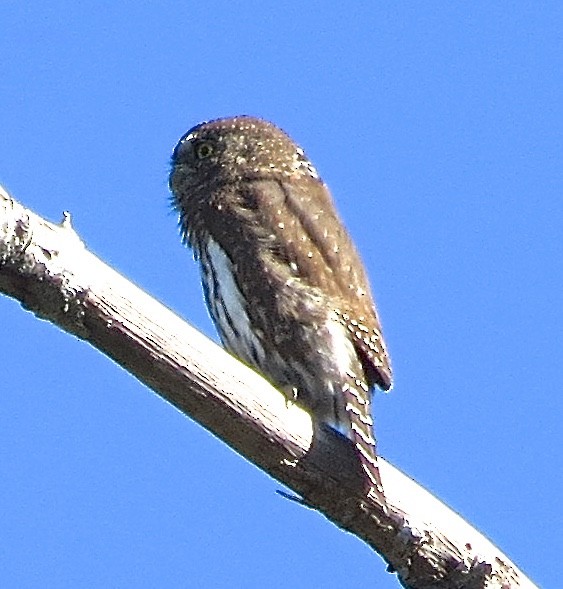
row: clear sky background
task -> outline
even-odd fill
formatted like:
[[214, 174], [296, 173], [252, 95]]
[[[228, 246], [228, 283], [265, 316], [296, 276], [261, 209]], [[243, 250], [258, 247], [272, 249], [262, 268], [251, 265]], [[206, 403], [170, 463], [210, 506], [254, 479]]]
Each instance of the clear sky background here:
[[[542, 587], [556, 587], [561, 580], [562, 420], [563, 253], [561, 24], [563, 5], [559, 2], [230, 2], [226, 1], [100, 2], [3, 0], [0, 6], [0, 180], [19, 201], [50, 220], [60, 221], [63, 210], [71, 211], [77, 231], [94, 252], [210, 336], [215, 337], [202, 300], [197, 267], [180, 241], [168, 201], [167, 178], [170, 152], [184, 131], [201, 120], [242, 113], [268, 117], [289, 132], [304, 148], [330, 187], [368, 268], [392, 356], [397, 383], [392, 393], [375, 398], [380, 453], [452, 506], [493, 540]], [[0, 394], [0, 586], [10, 588], [181, 587], [399, 587], [370, 549], [315, 514], [275, 495], [278, 484], [163, 401], [92, 347], [33, 317], [12, 300], [0, 296], [2, 347]]]

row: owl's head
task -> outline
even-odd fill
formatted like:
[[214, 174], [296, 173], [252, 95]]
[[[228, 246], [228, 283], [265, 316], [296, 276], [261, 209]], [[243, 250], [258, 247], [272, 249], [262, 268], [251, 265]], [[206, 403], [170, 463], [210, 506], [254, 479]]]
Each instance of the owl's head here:
[[199, 124], [185, 133], [175, 148], [171, 160], [170, 187], [173, 192], [181, 186], [183, 190], [196, 188], [204, 184], [211, 190], [218, 185], [252, 179], [276, 176], [293, 177], [306, 176], [318, 178], [318, 174], [300, 147], [283, 131], [271, 123], [258, 118], [247, 116], [218, 119]]

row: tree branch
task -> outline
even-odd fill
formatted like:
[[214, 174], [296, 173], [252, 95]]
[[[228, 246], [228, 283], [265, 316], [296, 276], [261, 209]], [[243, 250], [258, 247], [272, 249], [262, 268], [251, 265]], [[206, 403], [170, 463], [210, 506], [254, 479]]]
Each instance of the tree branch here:
[[354, 467], [350, 442], [328, 429], [316, 430], [308, 413], [288, 401], [267, 382], [89, 252], [71, 226], [68, 213], [60, 225], [49, 223], [15, 202], [0, 187], [0, 291], [20, 301], [25, 308], [98, 348], [178, 409], [215, 434], [250, 461], [296, 492], [298, 501], [323, 513], [332, 523], [362, 539], [387, 561], [390, 570], [396, 571], [402, 585], [411, 589], [490, 588], [536, 587], [494, 545], [441, 502], [386, 461], [378, 460], [388, 506], [386, 510], [363, 495], [360, 473]]

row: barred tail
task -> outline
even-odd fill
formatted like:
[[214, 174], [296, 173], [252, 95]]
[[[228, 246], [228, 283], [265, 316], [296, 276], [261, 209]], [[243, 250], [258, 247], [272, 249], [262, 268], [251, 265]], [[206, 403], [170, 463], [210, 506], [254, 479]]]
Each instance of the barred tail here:
[[384, 493], [377, 461], [376, 442], [373, 432], [373, 421], [370, 410], [370, 390], [366, 383], [354, 373], [347, 371], [347, 381], [342, 388], [345, 404], [346, 413], [350, 423], [351, 438], [355, 445], [361, 465], [366, 475], [366, 481], [368, 488], [368, 495], [379, 503], [385, 505]]

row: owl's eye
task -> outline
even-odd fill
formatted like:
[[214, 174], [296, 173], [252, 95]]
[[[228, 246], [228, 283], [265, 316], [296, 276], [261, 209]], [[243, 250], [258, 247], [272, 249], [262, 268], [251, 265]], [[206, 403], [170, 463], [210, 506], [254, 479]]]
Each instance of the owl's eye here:
[[209, 157], [213, 154], [214, 149], [212, 143], [207, 141], [202, 141], [195, 146], [195, 152], [198, 159], [205, 159]]

